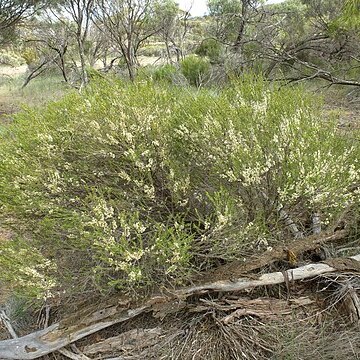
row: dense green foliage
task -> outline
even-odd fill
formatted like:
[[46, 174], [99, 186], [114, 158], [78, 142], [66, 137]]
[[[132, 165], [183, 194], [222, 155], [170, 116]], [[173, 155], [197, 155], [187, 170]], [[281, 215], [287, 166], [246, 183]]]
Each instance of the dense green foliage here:
[[359, 30], [360, 20], [360, 1], [358, 0], [346, 0], [343, 5], [343, 7], [342, 12], [340, 16], [337, 20], [337, 25], [344, 26], [347, 28], [354, 29], [358, 31]]
[[199, 86], [208, 79], [210, 72], [210, 63], [208, 59], [199, 57], [195, 55], [190, 55], [181, 61], [180, 68], [182, 73], [189, 82], [190, 84], [195, 86]]
[[160, 66], [155, 69], [153, 73], [153, 79], [156, 81], [164, 81], [169, 83], [173, 83], [172, 82], [177, 73], [177, 68], [173, 65], [169, 64], [165, 64], [167, 65]]
[[209, 38], [211, 39], [206, 39], [202, 41], [200, 45], [196, 48], [195, 53], [200, 56], [204, 56], [209, 58], [212, 63], [218, 63], [221, 59], [222, 54], [223, 56], [223, 47], [221, 43], [218, 40]]
[[[297, 220], [302, 231], [309, 231], [305, 224], [314, 211], [320, 212], [324, 227], [346, 206], [357, 201], [358, 194], [351, 191], [350, 186], [359, 179], [357, 144], [338, 135], [334, 124], [324, 123], [313, 109], [313, 100], [301, 90], [272, 90], [265, 82], [248, 77], [221, 91], [202, 90], [195, 92], [173, 87], [157, 86], [146, 82], [129, 85], [100, 79], [83, 94], [73, 94], [41, 111], [27, 111], [17, 116], [15, 123], [2, 133], [0, 149], [0, 200], [3, 227], [11, 228], [19, 240], [9, 241], [0, 254], [1, 278], [16, 287], [41, 294], [54, 286], [67, 291], [126, 289], [171, 281], [175, 283], [183, 281], [194, 268], [201, 269], [213, 265], [214, 259], [228, 260], [245, 255], [258, 247], [265, 248], [290, 235], [277, 210], [282, 208]], [[20, 242], [28, 244], [19, 252]]]

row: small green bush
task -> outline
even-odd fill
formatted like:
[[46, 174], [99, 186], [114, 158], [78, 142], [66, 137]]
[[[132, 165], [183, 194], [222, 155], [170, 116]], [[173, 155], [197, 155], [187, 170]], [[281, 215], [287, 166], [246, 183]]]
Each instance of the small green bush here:
[[183, 60], [180, 65], [181, 72], [184, 75], [191, 85], [200, 86], [203, 82], [207, 80], [209, 76], [211, 67], [210, 63], [208, 59], [199, 57], [195, 55], [190, 55]]
[[29, 67], [33, 66], [39, 61], [39, 57], [36, 50], [32, 48], [26, 48], [22, 53], [22, 57], [25, 61], [25, 62]]
[[149, 45], [142, 47], [139, 51], [139, 55], [143, 56], [152, 57], [158, 57], [162, 56], [165, 52], [165, 47], [161, 45]]
[[214, 63], [219, 63], [221, 60], [222, 55], [224, 50], [222, 45], [215, 39], [205, 39], [197, 48], [195, 51], [196, 54], [203, 57], [208, 57], [211, 62]]
[[175, 66], [170, 64], [167, 64], [156, 68], [153, 73], [153, 79], [156, 81], [164, 81], [170, 83], [172, 83], [176, 75], [178, 70]]
[[117, 289], [127, 291], [170, 282], [174, 285], [184, 282], [194, 269], [200, 270], [213, 266], [219, 261], [229, 261], [282, 242], [291, 236], [279, 213], [279, 207], [288, 214], [303, 232], [310, 231], [309, 220], [314, 212], [321, 214], [322, 225], [325, 230], [344, 208], [358, 202], [358, 193], [350, 187], [359, 181], [359, 149], [356, 141], [339, 135], [335, 124], [322, 121], [315, 109], [314, 100], [300, 89], [272, 89], [260, 79], [248, 77], [219, 91], [183, 89], [142, 81], [131, 85], [97, 79], [82, 95], [72, 94], [40, 111], [29, 110], [17, 116], [14, 123], [0, 136], [0, 195], [2, 227], [11, 229], [18, 239], [1, 244], [0, 260], [1, 268], [0, 278], [23, 290], [28, 288], [30, 294], [47, 292], [52, 287], [66, 294]]

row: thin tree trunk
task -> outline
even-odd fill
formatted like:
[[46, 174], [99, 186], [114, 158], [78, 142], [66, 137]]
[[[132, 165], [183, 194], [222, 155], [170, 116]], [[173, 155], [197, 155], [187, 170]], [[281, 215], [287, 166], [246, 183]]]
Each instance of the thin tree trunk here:
[[86, 65], [85, 54], [83, 43], [81, 40], [82, 39], [78, 39], [79, 54], [80, 58], [81, 70], [81, 81], [80, 90], [85, 86], [88, 84], [88, 77], [86, 69]]

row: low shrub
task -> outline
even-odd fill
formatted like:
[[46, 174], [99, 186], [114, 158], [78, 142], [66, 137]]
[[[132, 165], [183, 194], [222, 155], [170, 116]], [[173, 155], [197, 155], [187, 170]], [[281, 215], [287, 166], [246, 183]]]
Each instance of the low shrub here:
[[267, 83], [249, 76], [233, 83], [221, 91], [185, 89], [153, 84], [147, 81], [127, 85], [98, 78], [82, 95], [74, 93], [40, 111], [30, 110], [18, 115], [14, 123], [1, 135], [0, 152], [0, 194], [2, 226], [11, 229], [19, 240], [8, 241], [0, 253], [1, 277], [16, 287], [34, 294], [34, 287], [41, 294], [53, 288], [62, 290], [64, 294], [120, 289], [127, 291], [168, 283], [175, 285], [184, 282], [194, 269], [201, 270], [264, 249], [292, 236], [281, 215], [286, 212], [303, 232], [312, 231], [308, 221], [313, 213], [320, 214], [323, 228], [328, 227], [345, 207], [358, 202], [358, 193], [350, 187], [359, 181], [358, 145], [355, 141], [338, 135], [335, 124], [323, 121], [315, 110], [314, 99], [299, 89], [271, 89]]
[[211, 67], [210, 63], [208, 59], [199, 57], [195, 55], [189, 55], [181, 62], [180, 67], [182, 74], [184, 75], [191, 85], [200, 86], [203, 82], [207, 80], [210, 74]]
[[153, 79], [156, 81], [164, 81], [170, 83], [172, 83], [177, 74], [178, 70], [175, 66], [170, 64], [167, 64], [156, 68], [153, 73]]
[[166, 51], [165, 47], [162, 45], [148, 45], [143, 47], [139, 50], [139, 54], [140, 56], [155, 57], [160, 57], [164, 55]]
[[211, 62], [214, 63], [218, 63], [220, 62], [224, 52], [224, 49], [221, 43], [215, 39], [206, 39], [201, 42], [201, 44], [196, 48], [195, 53], [198, 55], [204, 57], [208, 57]]
[[0, 64], [2, 65], [6, 65], [14, 67], [19, 66], [25, 63], [24, 59], [22, 57], [11, 51], [7, 51], [1, 50], [0, 53]]

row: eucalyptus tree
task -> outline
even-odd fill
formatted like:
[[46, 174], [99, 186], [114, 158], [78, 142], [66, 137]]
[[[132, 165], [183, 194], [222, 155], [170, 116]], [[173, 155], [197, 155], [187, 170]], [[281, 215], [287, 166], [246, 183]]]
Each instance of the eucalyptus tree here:
[[156, 22], [160, 25], [160, 29], [159, 34], [166, 47], [166, 51], [167, 57], [169, 62], [172, 62], [172, 57], [171, 48], [181, 49], [177, 40], [179, 31], [181, 28], [181, 11], [177, 3], [173, 0], [166, 0], [161, 3], [158, 2], [155, 6], [155, 11], [157, 19]]
[[95, 10], [96, 23], [107, 31], [116, 49], [122, 56], [126, 65], [129, 76], [132, 81], [135, 77], [136, 71], [138, 64], [137, 54], [139, 49], [151, 37], [159, 32], [163, 28], [163, 24], [155, 14], [161, 7], [161, 1], [153, 0], [99, 0]]
[[71, 34], [68, 29], [63, 23], [47, 17], [35, 20], [32, 24], [31, 32], [27, 34], [27, 38], [23, 40], [25, 48], [29, 51], [32, 56], [28, 56], [27, 65], [28, 63], [28, 72], [23, 87], [27, 86], [30, 81], [46, 72], [47, 71], [56, 68], [60, 71], [64, 81], [68, 83], [70, 79], [68, 73], [68, 54], [74, 47], [74, 43]]
[[210, 16], [214, 19], [213, 32], [214, 36], [219, 40], [229, 45], [233, 46], [235, 50], [240, 50], [248, 27], [252, 23], [253, 23], [259, 12], [259, 6], [264, 2], [260, 0], [209, 0], [208, 5]]
[[34, 13], [48, 4], [48, 1], [38, 0], [0, 0], [0, 45], [3, 45], [12, 39], [15, 33], [16, 27], [25, 19], [31, 17]]
[[50, 16], [54, 16], [59, 21], [65, 25], [73, 36], [76, 42], [80, 65], [80, 91], [88, 82], [88, 75], [86, 69], [87, 65], [86, 56], [86, 43], [88, 39], [91, 26], [93, 13], [95, 5], [95, 0], [63, 0], [51, 8], [50, 12]]
[[325, 80], [329, 86], [336, 84], [343, 85], [360, 86], [359, 79], [350, 75], [353, 69], [358, 66], [358, 54], [360, 50], [358, 27], [348, 26], [359, 18], [359, 9], [353, 6], [360, 0], [350, 0], [345, 3], [341, 0], [292, 0], [281, 4], [274, 5], [272, 10], [285, 13], [279, 22], [273, 21], [277, 29], [271, 41], [261, 43], [264, 56], [273, 60], [274, 68], [281, 68], [286, 70], [285, 77], [289, 82], [293, 82], [316, 79]]

